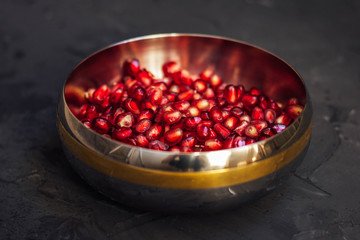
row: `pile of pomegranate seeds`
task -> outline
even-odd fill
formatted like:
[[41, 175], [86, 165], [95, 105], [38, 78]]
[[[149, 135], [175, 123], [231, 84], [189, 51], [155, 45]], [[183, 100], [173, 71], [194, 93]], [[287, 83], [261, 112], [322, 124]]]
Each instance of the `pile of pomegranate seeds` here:
[[268, 138], [282, 131], [297, 118], [304, 108], [296, 98], [289, 99], [286, 104], [279, 103], [262, 94], [260, 90], [256, 88], [246, 89], [241, 85], [224, 84], [219, 76], [215, 74], [213, 68], [207, 68], [197, 76], [190, 75], [188, 71], [181, 69], [178, 63], [171, 61], [164, 64], [162, 68], [164, 78], [156, 79], [151, 72], [141, 68], [138, 59], [125, 60], [122, 70], [122, 81], [111, 86], [103, 85], [96, 89], [88, 89], [84, 96], [86, 102], [75, 114], [84, 125], [103, 135], [128, 144], [162, 151], [189, 152], [209, 151], [239, 147]]

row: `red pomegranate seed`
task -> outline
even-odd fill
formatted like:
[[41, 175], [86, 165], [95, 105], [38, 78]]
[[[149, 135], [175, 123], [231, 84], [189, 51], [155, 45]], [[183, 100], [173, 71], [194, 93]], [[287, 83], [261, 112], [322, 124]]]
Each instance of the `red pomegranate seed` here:
[[118, 89], [124, 89], [125, 87], [124, 83], [121, 82], [117, 82], [119, 83], [115, 83], [112, 87], [109, 88], [111, 88], [110, 93], [113, 93], [114, 92]]
[[257, 107], [254, 107], [252, 111], [251, 118], [255, 120], [263, 120], [264, 118], [264, 110], [263, 112], [262, 108], [255, 106]]
[[167, 124], [173, 124], [179, 122], [181, 120], [181, 116], [182, 116], [181, 112], [177, 110], [173, 110], [175, 111], [168, 111], [163, 114], [163, 121]]
[[140, 134], [135, 137], [136, 145], [137, 146], [143, 147], [147, 147], [149, 143], [148, 139], [142, 134]]
[[180, 147], [176, 146], [174, 146], [170, 148], [169, 151], [172, 152], [180, 152]]
[[215, 93], [213, 89], [211, 88], [207, 88], [203, 94], [203, 97], [206, 99], [210, 99], [215, 97]]
[[203, 120], [201, 123], [209, 127], [212, 127], [214, 125], [213, 121], [209, 120]]
[[173, 107], [178, 110], [182, 112], [184, 112], [191, 106], [189, 102], [184, 100], [180, 101], [174, 102]]
[[189, 147], [191, 148], [195, 146], [196, 141], [195, 137], [189, 136], [191, 137], [184, 138], [181, 142], [180, 146], [183, 147]]
[[140, 114], [140, 109], [137, 102], [133, 99], [131, 98], [129, 98], [125, 100], [124, 105], [125, 109], [130, 112], [134, 114]]
[[210, 134], [208, 138], [211, 139], [217, 138], [218, 136], [216, 132], [211, 128], [209, 128]]
[[245, 130], [244, 133], [247, 136], [251, 138], [257, 138], [259, 135], [257, 128], [253, 125], [248, 125]]
[[179, 128], [174, 129], [170, 130], [164, 134], [164, 138], [166, 143], [170, 146], [174, 146], [175, 145], [181, 141], [183, 137], [183, 131]]
[[291, 105], [287, 107], [286, 106], [285, 112], [291, 117], [289, 118], [295, 119], [300, 115], [303, 110], [303, 107], [299, 105]]
[[146, 135], [147, 139], [151, 141], [159, 139], [162, 136], [163, 132], [163, 126], [159, 125], [161, 124], [156, 123], [154, 124], [150, 127], [148, 131], [146, 131]]
[[217, 105], [217, 101], [214, 99], [208, 99], [210, 107], [209, 105], [209, 109], [211, 109], [215, 106]]
[[185, 139], [189, 137], [196, 137], [196, 132], [186, 131], [185, 130], [183, 137], [183, 139]]
[[259, 106], [264, 110], [268, 108], [269, 106], [269, 101], [268, 97], [264, 96], [259, 96]]
[[169, 92], [178, 93], [180, 92], [180, 89], [178, 85], [172, 85], [169, 90]]
[[239, 121], [237, 117], [233, 116], [231, 116], [226, 119], [225, 120], [223, 124], [224, 126], [230, 130], [233, 130], [237, 125]]
[[210, 127], [202, 123], [198, 125], [197, 124], [196, 130], [197, 136], [202, 139], [207, 139], [210, 135]]
[[145, 109], [143, 110], [142, 110], [137, 118], [138, 120], [139, 121], [143, 119], [147, 119], [152, 120], [154, 116], [154, 111], [151, 109]]
[[216, 99], [217, 103], [217, 105], [221, 107], [225, 106], [226, 102], [227, 103], [225, 98], [221, 97], [217, 97]]
[[207, 84], [204, 80], [200, 79], [196, 80], [193, 84], [193, 88], [198, 92], [201, 93], [205, 92], [207, 88]]
[[181, 70], [180, 67], [180, 66], [177, 62], [173, 61], [170, 61], [163, 64], [162, 69], [164, 76], [172, 78], [174, 75], [175, 74]]
[[87, 119], [85, 119], [81, 121], [84, 125], [85, 127], [90, 128], [91, 128], [91, 121]]
[[145, 95], [146, 97], [146, 92], [144, 88], [139, 86], [140, 87], [136, 87], [132, 93], [131, 97], [132, 95], [132, 99], [133, 98], [138, 101], [141, 102], [143, 99], [144, 101]]
[[208, 111], [202, 111], [200, 115], [200, 117], [204, 120], [210, 120], [210, 116]]
[[200, 124], [202, 120], [200, 117], [194, 116], [196, 117], [191, 117], [185, 118], [184, 125], [184, 127], [188, 130], [195, 130], [198, 124]]
[[100, 86], [93, 94], [93, 102], [100, 105], [105, 101], [106, 97], [110, 94], [110, 90], [108, 86], [104, 84], [105, 85]]
[[252, 120], [250, 123], [250, 124], [255, 126], [258, 131], [259, 132], [260, 132], [265, 128], [268, 126], [267, 122], [263, 120]]
[[238, 90], [236, 86], [230, 84], [226, 86], [224, 92], [224, 96], [228, 104], [234, 104], [238, 102], [239, 101], [239, 97]]
[[222, 149], [223, 145], [223, 144], [220, 140], [215, 138], [216, 139], [209, 139], [205, 141], [204, 148], [207, 151], [211, 151], [218, 150]]
[[249, 95], [245, 95], [242, 97], [242, 101], [244, 105], [244, 106], [247, 110], [252, 111], [250, 110], [256, 106], [258, 102], [258, 98], [257, 96]]
[[133, 126], [135, 123], [135, 119], [134, 115], [130, 112], [126, 112], [126, 113], [119, 114], [116, 118], [114, 122], [118, 127], [125, 127], [129, 128]]
[[224, 120], [225, 120], [231, 115], [230, 111], [224, 110], [222, 110], [221, 113]]
[[194, 102], [194, 106], [195, 106], [201, 111], [205, 111], [209, 110], [210, 106], [210, 104], [208, 100], [206, 99], [202, 99], [198, 100]]
[[128, 59], [130, 60], [126, 60], [123, 65], [123, 72], [124, 76], [130, 76], [135, 77], [138, 72], [139, 72], [140, 68], [140, 64], [138, 60], [136, 59]]
[[251, 138], [247, 138], [249, 139], [246, 139], [246, 145], [252, 144], [256, 142], [256, 140]]
[[[143, 84], [146, 87], [150, 86], [152, 84], [153, 80], [153, 75], [151, 73], [144, 69], [143, 69], [138, 72], [137, 72], [136, 76], [136, 80]], [[129, 84], [128, 87], [130, 87]]]
[[219, 123], [223, 122], [224, 120], [223, 116], [222, 111], [220, 108], [215, 106], [216, 107], [213, 107], [210, 111], [210, 117], [214, 122]]
[[147, 131], [151, 126], [152, 122], [148, 119], [143, 119], [141, 120], [137, 123], [135, 124], [133, 128], [135, 131], [135, 132], [139, 133], [143, 133]]
[[216, 123], [213, 128], [216, 133], [224, 139], [226, 139], [231, 133], [231, 131], [219, 123]]
[[233, 107], [230, 111], [230, 112], [233, 116], [238, 117], [238, 118], [242, 116], [244, 112], [243, 111], [241, 108], [237, 107]]
[[282, 111], [281, 105], [280, 107], [278, 104], [278, 103], [272, 100], [273, 101], [270, 101], [268, 105], [269, 107], [269, 108], [273, 109], [276, 113], [276, 115], [281, 115]]
[[295, 105], [299, 105], [299, 100], [296, 98], [291, 98], [287, 101], [286, 106]]
[[234, 146], [237, 147], [241, 147], [246, 145], [246, 137], [238, 136], [236, 138], [235, 136], [234, 142]]
[[229, 136], [225, 139], [223, 148], [225, 149], [229, 149], [234, 147], [235, 145], [235, 141], [234, 141], [236, 136], [237, 135], [233, 134]]
[[286, 113], [282, 113], [280, 116], [275, 119], [275, 123], [278, 124], [286, 125], [287, 126], [291, 123], [291, 119]]
[[243, 95], [244, 97], [245, 91], [245, 87], [242, 85], [238, 85], [237, 90], [238, 88], [237, 92], [239, 101], [241, 98], [242, 100]]
[[159, 88], [150, 88], [147, 92], [147, 97], [155, 104], [159, 104], [161, 102], [163, 95], [163, 93], [161, 89]]
[[191, 106], [191, 108], [190, 106], [186, 112], [185, 111], [185, 116], [188, 117], [192, 117], [201, 115], [200, 114], [200, 112], [198, 108], [193, 106]]
[[159, 140], [153, 140], [155, 141], [151, 141], [148, 146], [150, 150], [151, 149], [156, 150], [165, 151], [169, 149], [169, 146], [163, 142]]
[[129, 138], [132, 134], [132, 129], [127, 127], [120, 127], [122, 128], [114, 129], [112, 133], [112, 138], [116, 139], [117, 140], [125, 140]]
[[274, 110], [272, 109], [266, 109], [264, 112], [264, 118], [267, 122], [271, 124], [274, 123], [274, 122], [276, 118], [276, 114]]
[[241, 116], [240, 116], [239, 120], [241, 121], [245, 121], [250, 122], [251, 120], [250, 116], [246, 114], [245, 114]]
[[94, 118], [92, 122], [92, 129], [96, 130], [97, 132], [101, 134], [105, 134], [109, 132], [112, 126], [112, 124], [107, 120], [103, 118], [99, 117], [95, 118]]
[[262, 131], [262, 134], [267, 136], [268, 137], [274, 136], [276, 134], [276, 130], [275, 132], [272, 128], [268, 127], [266, 129], [265, 127]]
[[187, 146], [182, 146], [184, 147], [180, 147], [180, 151], [183, 152], [193, 152], [193, 149], [192, 148]]
[[194, 90], [190, 89], [187, 90], [182, 92], [177, 96], [178, 100], [190, 100], [192, 99], [194, 94]]
[[244, 120], [240, 122], [238, 126], [236, 126], [236, 128], [234, 130], [237, 134], [242, 135], [244, 134], [246, 128], [248, 127], [249, 123], [249, 122]]
[[261, 94], [260, 90], [254, 87], [253, 86], [250, 90], [250, 94], [255, 96], [259, 96]]
[[279, 133], [283, 131], [286, 127], [286, 125], [280, 124], [273, 124], [275, 125], [271, 128], [277, 133]]
[[209, 81], [214, 72], [214, 67], [212, 66], [210, 66], [208, 67], [199, 74], [199, 77], [204, 80], [207, 81]]
[[[98, 110], [96, 106], [92, 105], [87, 105], [86, 103], [85, 116], [84, 114], [83, 118], [87, 118], [87, 119], [91, 120], [99, 116]], [[82, 110], [83, 106], [80, 110], [82, 111], [83, 109]], [[83, 114], [82, 112], [79, 114]]]
[[141, 107], [142, 111], [144, 109], [151, 109], [155, 112], [157, 110], [157, 106], [154, 104], [153, 104], [151, 100], [147, 99], [146, 99], [141, 103]]
[[209, 80], [209, 82], [213, 88], [216, 88], [222, 84], [222, 79], [216, 74], [214, 74], [214, 76], [213, 74]]

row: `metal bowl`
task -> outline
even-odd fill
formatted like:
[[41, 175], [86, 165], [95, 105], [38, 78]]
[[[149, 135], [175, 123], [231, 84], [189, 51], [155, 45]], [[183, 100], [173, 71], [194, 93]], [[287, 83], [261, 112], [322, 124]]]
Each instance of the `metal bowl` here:
[[[239, 41], [221, 37], [195, 34], [157, 34], [123, 41], [102, 49], [84, 60], [74, 69], [65, 83], [57, 109], [57, 125], [65, 152], [71, 164], [81, 177], [97, 190], [109, 197], [126, 205], [147, 210], [174, 211], [214, 211], [235, 206], [260, 196], [272, 190], [296, 168], [305, 156], [310, 140], [312, 121], [312, 109], [309, 95], [301, 78], [292, 67], [276, 56], [255, 46]], [[282, 132], [270, 138], [244, 147], [217, 151], [186, 153], [165, 152], [136, 147], [115, 141], [85, 127], [73, 114], [69, 109], [78, 107], [83, 103], [82, 96], [88, 88], [118, 81], [121, 77], [119, 69], [125, 59], [136, 57], [144, 67], [160, 77], [162, 63], [171, 60], [179, 61], [182, 67], [193, 73], [198, 73], [209, 66], [213, 66], [226, 83], [242, 84], [247, 88], [255, 86], [275, 100], [282, 101], [290, 97], [297, 97], [305, 107], [300, 116]]]

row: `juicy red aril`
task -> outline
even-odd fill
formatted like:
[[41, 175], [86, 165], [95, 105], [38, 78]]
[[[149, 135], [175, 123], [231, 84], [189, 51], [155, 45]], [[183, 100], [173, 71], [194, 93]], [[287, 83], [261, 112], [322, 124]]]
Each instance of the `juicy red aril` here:
[[231, 133], [231, 131], [219, 123], [216, 123], [213, 128], [216, 133], [224, 139], [226, 139]]
[[163, 116], [163, 121], [167, 124], [173, 124], [181, 120], [181, 116], [182, 116], [181, 112], [177, 110], [173, 111], [169, 111], [164, 113]]
[[128, 59], [130, 60], [126, 60], [123, 65], [123, 72], [124, 76], [130, 76], [135, 77], [138, 72], [140, 69], [140, 64], [138, 60], [136, 59]]
[[114, 122], [118, 127], [128, 127], [128, 128], [132, 127], [135, 123], [135, 119], [134, 115], [130, 112], [125, 112], [127, 113], [123, 113], [117, 116]]
[[131, 136], [132, 134], [132, 129], [127, 127], [120, 127], [122, 128], [114, 129], [112, 133], [112, 138], [116, 139], [117, 140], [125, 140]]
[[133, 126], [133, 129], [138, 133], [143, 133], [147, 131], [151, 126], [152, 122], [148, 119], [143, 119], [138, 122], [138, 123]]
[[163, 76], [157, 79], [148, 69], [140, 69], [140, 62], [136, 59], [129, 59], [123, 63], [120, 75], [121, 81], [108, 85], [104, 84], [97, 88], [88, 88], [78, 102], [85, 103], [79, 107], [72, 107], [71, 110], [85, 126], [94, 130], [107, 137], [136, 146], [157, 150], [183, 152], [204, 151], [209, 151], [243, 146], [266, 139], [282, 131], [300, 115], [304, 107], [297, 98], [293, 97], [282, 103], [270, 98], [262, 93], [259, 88], [253, 87], [248, 90], [242, 85], [224, 84], [212, 65], [208, 67], [198, 75], [194, 75], [185, 69], [181, 69], [177, 62], [171, 61], [164, 63], [162, 68]]
[[175, 129], [170, 130], [164, 134], [164, 138], [166, 143], [171, 146], [173, 146], [180, 142], [182, 140], [183, 136], [183, 131], [179, 128]]
[[210, 151], [219, 150], [223, 148], [223, 144], [220, 140], [215, 138], [216, 139], [209, 139], [205, 141], [204, 147], [206, 151]]

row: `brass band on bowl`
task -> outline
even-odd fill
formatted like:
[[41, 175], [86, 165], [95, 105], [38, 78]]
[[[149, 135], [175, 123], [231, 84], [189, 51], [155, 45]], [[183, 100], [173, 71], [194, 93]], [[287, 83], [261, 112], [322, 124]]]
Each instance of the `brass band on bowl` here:
[[310, 140], [312, 121], [308, 126], [304, 133], [298, 140], [278, 154], [268, 157], [261, 161], [254, 162], [233, 168], [207, 171], [193, 172], [179, 172], [163, 171], [143, 168], [130, 165], [113, 160], [97, 152], [86, 147], [75, 139], [65, 128], [58, 117], [57, 123], [61, 139], [67, 148], [79, 159], [91, 167], [109, 176], [121, 179], [133, 183], [148, 186], [177, 189], [206, 189], [224, 187], [247, 182], [260, 178], [275, 172], [289, 163], [299, 155], [306, 147]]

